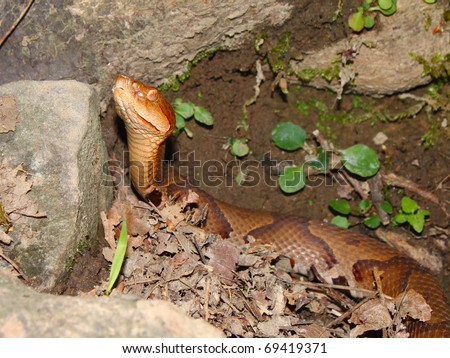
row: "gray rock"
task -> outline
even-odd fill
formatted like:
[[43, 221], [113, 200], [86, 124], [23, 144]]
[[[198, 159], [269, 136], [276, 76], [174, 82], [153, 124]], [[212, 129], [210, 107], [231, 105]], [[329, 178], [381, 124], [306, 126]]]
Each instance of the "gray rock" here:
[[187, 317], [172, 304], [164, 301], [143, 301], [135, 300], [129, 297], [106, 297], [100, 298], [64, 297], [36, 292], [32, 289], [23, 285], [18, 279], [0, 274], [0, 337], [194, 337], [223, 337], [223, 332], [203, 321]]
[[[2, 59], [0, 63], [0, 83], [26, 78], [34, 80], [72, 78], [91, 83], [97, 83], [101, 91], [101, 97], [110, 96], [109, 89], [117, 73], [123, 73], [149, 83], [159, 83], [173, 74], [188, 72], [187, 65], [200, 53], [221, 48], [226, 49], [236, 49], [251, 36], [251, 32], [263, 26], [278, 26], [288, 19], [292, 9], [288, 3], [275, 0], [233, 0], [215, 1], [181, 0], [169, 1], [151, 0], [145, 1], [123, 0], [96, 0], [70, 1], [64, 0], [56, 3], [51, 1], [36, 1], [26, 16], [2, 47]], [[17, 17], [23, 7], [19, 2], [7, 2], [2, 10], [4, 34]]]
[[0, 200], [10, 203], [10, 207], [4, 207], [7, 212], [14, 211], [14, 230], [8, 234], [14, 239], [9, 247], [3, 249], [9, 257], [15, 260], [35, 286], [42, 290], [51, 288], [67, 273], [77, 249], [96, 240], [99, 223], [99, 212], [108, 208], [112, 199], [112, 188], [102, 184], [104, 162], [108, 160], [100, 129], [98, 96], [91, 86], [74, 81], [46, 82], [21, 81], [0, 86], [0, 99], [10, 95], [14, 97], [17, 109], [17, 121], [15, 130], [7, 133], [0, 133], [0, 163], [2, 172], [20, 165], [22, 169], [13, 180], [23, 185], [24, 180], [31, 182], [32, 186], [26, 206], [35, 205], [40, 212], [46, 212], [47, 216], [42, 218], [16, 214], [26, 209], [13, 207], [24, 198], [6, 198], [10, 190], [0, 191]]

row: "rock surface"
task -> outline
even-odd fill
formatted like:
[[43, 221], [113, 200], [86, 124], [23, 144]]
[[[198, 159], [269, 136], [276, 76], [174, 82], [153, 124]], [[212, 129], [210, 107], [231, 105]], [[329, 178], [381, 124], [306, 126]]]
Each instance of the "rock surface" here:
[[[158, 83], [173, 74], [185, 72], [188, 64], [199, 53], [220, 48], [236, 50], [256, 27], [281, 25], [289, 17], [292, 6], [285, 2], [274, 0], [179, 1], [175, 0], [167, 1], [154, 0], [144, 1], [123, 0], [119, 2], [112, 0], [64, 0], [56, 2], [43, 0], [34, 3], [27, 15], [2, 48], [2, 60], [0, 64], [0, 84], [25, 78], [36, 80], [71, 78], [90, 83], [99, 83], [101, 98], [111, 95], [109, 89], [117, 73], [123, 73], [150, 83]], [[3, 10], [5, 19], [0, 25], [1, 33], [5, 33], [28, 1], [17, 1], [6, 5]]]
[[[109, 207], [112, 199], [112, 187], [103, 185], [102, 180], [106, 175], [103, 164], [108, 160], [100, 129], [98, 96], [92, 87], [75, 81], [45, 82], [22, 81], [0, 86], [0, 118], [14, 122], [15, 129], [0, 134], [0, 200], [12, 219], [13, 229], [7, 234], [13, 241], [7, 246], [3, 246], [4, 253], [15, 261], [35, 287], [41, 290], [49, 290], [67, 274], [77, 250], [96, 241], [100, 218], [99, 213]], [[9, 106], [3, 106], [5, 98]]]
[[[353, 47], [357, 49], [357, 53], [351, 58], [352, 63], [347, 68], [346, 78], [350, 79], [351, 73], [356, 75], [352, 84], [348, 84], [346, 88], [354, 92], [367, 94], [380, 95], [406, 91], [431, 81], [431, 76], [423, 76], [423, 66], [411, 57], [411, 52], [421, 56], [429, 61], [435, 54], [449, 54], [450, 32], [446, 31], [434, 34], [433, 30], [439, 25], [442, 17], [444, 4], [437, 3], [430, 6], [422, 0], [403, 1], [399, 0], [397, 12], [389, 17], [377, 16], [377, 23], [373, 30], [354, 35], [350, 38], [338, 42], [332, 46], [324, 48], [310, 54], [305, 55], [303, 61], [290, 61], [295, 73], [305, 69], [326, 69], [331, 67], [334, 61], [339, 63], [342, 53], [347, 52]], [[328, 88], [338, 92], [341, 84], [335, 79], [330, 83], [319, 75], [307, 84], [320, 88]], [[430, 25], [426, 26], [427, 21]]]
[[141, 301], [126, 297], [110, 297], [98, 298], [53, 296], [49, 294], [38, 293], [20, 283], [18, 279], [0, 274], [0, 337], [179, 337], [223, 337], [223, 332], [201, 320], [197, 320], [187, 317], [172, 304], [162, 301]]

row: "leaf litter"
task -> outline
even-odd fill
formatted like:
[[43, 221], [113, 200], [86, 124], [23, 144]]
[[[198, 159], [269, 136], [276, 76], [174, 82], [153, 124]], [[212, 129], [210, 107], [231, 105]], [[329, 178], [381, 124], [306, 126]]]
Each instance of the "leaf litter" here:
[[[404, 337], [408, 335], [402, 320], [408, 316], [426, 320], [427, 308], [422, 296], [414, 292], [391, 299], [375, 291], [359, 303], [331, 285], [310, 282], [290, 271], [289, 261], [268, 246], [251, 243], [238, 247], [231, 241], [206, 232], [192, 222], [198, 224], [205, 215], [196, 208], [196, 194], [192, 193], [182, 200], [168, 202], [163, 208], [156, 208], [152, 205], [138, 200], [129, 188], [119, 187], [117, 197], [107, 215], [103, 213], [102, 218], [107, 246], [103, 250], [104, 258], [111, 263], [120, 230], [122, 217], [126, 216], [128, 224], [129, 242], [122, 271], [112, 295], [130, 295], [143, 299], [155, 299], [171, 301], [191, 317], [204, 319], [222, 330], [229, 337], [297, 337], [314, 338], [371, 336]], [[107, 285], [106, 281], [96, 288], [96, 295], [103, 295]]]

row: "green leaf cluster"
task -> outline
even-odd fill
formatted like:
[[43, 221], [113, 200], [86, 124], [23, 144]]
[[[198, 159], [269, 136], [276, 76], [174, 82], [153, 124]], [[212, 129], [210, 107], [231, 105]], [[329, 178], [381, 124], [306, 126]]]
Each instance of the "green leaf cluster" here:
[[373, 28], [375, 24], [375, 16], [374, 12], [377, 11], [381, 13], [385, 16], [389, 16], [393, 14], [397, 11], [397, 0], [379, 0], [375, 1], [375, 6], [372, 6], [374, 2], [373, 0], [365, 0], [362, 5], [358, 7], [357, 11], [351, 14], [348, 19], [348, 23], [351, 29], [356, 32], [361, 32], [364, 28], [369, 29]]
[[[380, 167], [380, 163], [374, 150], [362, 144], [357, 144], [346, 149], [339, 151], [342, 164], [347, 171], [364, 178], [370, 177], [376, 174]], [[286, 193], [293, 193], [302, 189], [305, 185], [304, 165], [307, 164], [308, 166], [320, 171], [325, 171], [329, 166], [328, 152], [319, 147], [316, 160], [310, 161], [300, 166], [293, 166], [285, 167], [279, 179], [279, 185], [282, 191]], [[280, 148], [287, 151], [293, 151], [303, 147], [306, 139], [306, 133], [304, 129], [298, 125], [288, 121], [284, 121], [275, 125], [272, 131], [272, 141]]]
[[[352, 208], [350, 204], [347, 200], [339, 199], [334, 199], [329, 202], [329, 207], [338, 214], [331, 221], [332, 224], [344, 228], [349, 228], [352, 224], [349, 219], [349, 215], [361, 218], [364, 225], [371, 229], [376, 229], [381, 225], [381, 221], [378, 215], [372, 210], [373, 204], [370, 200], [366, 199], [360, 201], [358, 208]], [[387, 201], [383, 201], [381, 204], [382, 209], [388, 214], [392, 214], [393, 208], [391, 204]]]
[[430, 212], [424, 209], [420, 209], [416, 201], [408, 197], [403, 197], [401, 201], [401, 208], [392, 220], [394, 225], [401, 225], [407, 223], [413, 228], [415, 232], [420, 233], [423, 231], [424, 226], [425, 222], [425, 218], [429, 216]]
[[173, 106], [175, 113], [176, 121], [174, 134], [176, 135], [184, 130], [186, 134], [189, 138], [193, 138], [193, 133], [186, 126], [186, 120], [193, 118], [199, 123], [203, 124], [207, 126], [212, 126], [214, 123], [214, 119], [210, 112], [206, 108], [196, 105], [191, 102], [185, 102], [180, 98], [176, 98], [173, 104]]

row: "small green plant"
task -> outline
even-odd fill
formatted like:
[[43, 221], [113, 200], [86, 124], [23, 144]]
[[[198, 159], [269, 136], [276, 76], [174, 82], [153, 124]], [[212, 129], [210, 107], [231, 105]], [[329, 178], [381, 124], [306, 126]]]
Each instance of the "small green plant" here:
[[124, 217], [122, 224], [121, 230], [117, 244], [116, 249], [112, 263], [111, 268], [108, 285], [105, 294], [109, 295], [118, 277], [122, 267], [124, 260], [127, 247], [128, 239], [128, 234], [126, 218]]
[[[380, 163], [374, 150], [362, 144], [357, 144], [343, 150], [337, 150], [333, 151], [335, 155], [338, 155], [344, 168], [349, 172], [364, 178], [370, 177], [376, 174], [380, 167]], [[321, 171], [327, 170], [329, 166], [329, 160], [328, 155], [331, 153], [319, 148], [317, 156], [317, 160], [308, 162], [302, 165], [290, 166], [285, 167], [279, 178], [279, 185], [282, 191], [286, 193], [293, 193], [302, 189], [305, 185], [304, 165], [306, 164], [315, 169]], [[277, 146], [282, 150], [291, 151], [299, 149], [303, 147], [306, 139], [306, 133], [303, 128], [290, 122], [280, 122], [274, 128], [272, 132], [272, 139]]]
[[397, 213], [392, 220], [394, 225], [401, 225], [407, 223], [412, 227], [415, 232], [420, 233], [423, 231], [425, 220], [430, 214], [429, 210], [420, 209], [416, 201], [406, 196], [401, 199], [401, 209]]
[[206, 108], [196, 105], [191, 102], [185, 102], [180, 98], [176, 98], [173, 104], [174, 112], [175, 110], [176, 122], [174, 135], [178, 135], [181, 131], [185, 131], [186, 135], [190, 138], [192, 138], [194, 133], [186, 127], [186, 120], [193, 118], [199, 123], [209, 126], [212, 126], [214, 123], [214, 119], [210, 112]]
[[[350, 204], [347, 200], [340, 199], [336, 199], [329, 202], [329, 207], [338, 214], [330, 221], [335, 225], [343, 228], [347, 228], [361, 222], [370, 229], [376, 229], [381, 225], [381, 221], [378, 215], [373, 209], [373, 203], [367, 199], [361, 200], [357, 208], [352, 208]], [[387, 201], [383, 201], [381, 204], [382, 209], [388, 214], [392, 214], [393, 210], [392, 205]], [[349, 215], [359, 219], [357, 222], [352, 224], [349, 219]]]
[[379, 0], [375, 1], [377, 5], [373, 6], [374, 0], [365, 0], [362, 5], [358, 7], [357, 11], [351, 14], [348, 19], [348, 23], [351, 29], [356, 32], [361, 32], [364, 28], [369, 29], [373, 28], [375, 24], [375, 20], [376, 12], [379, 12], [386, 16], [389, 16], [393, 14], [397, 11], [397, 0]]
[[249, 154], [250, 150], [250, 149], [247, 143], [248, 143], [248, 138], [243, 137], [239, 138], [231, 137], [229, 138], [228, 139], [228, 145], [230, 149], [231, 154], [236, 157], [243, 157]]

